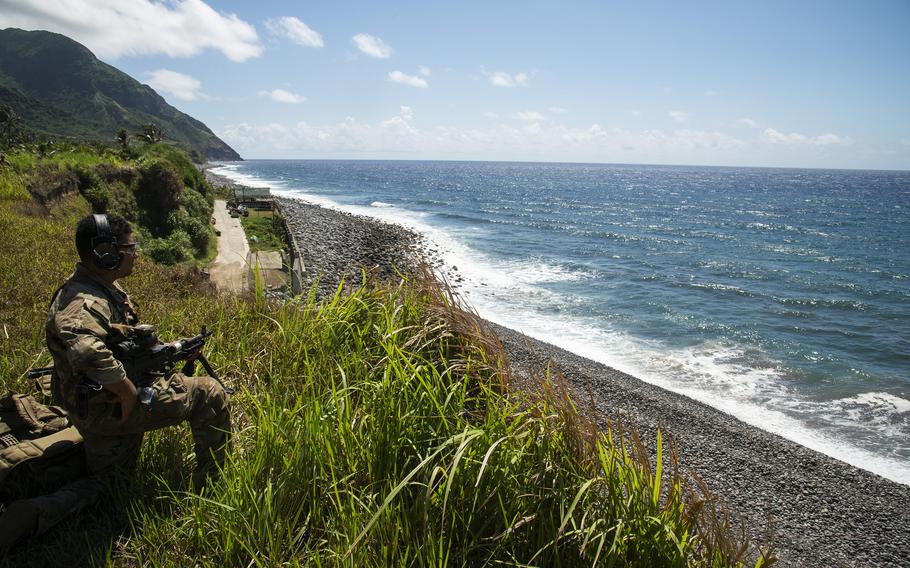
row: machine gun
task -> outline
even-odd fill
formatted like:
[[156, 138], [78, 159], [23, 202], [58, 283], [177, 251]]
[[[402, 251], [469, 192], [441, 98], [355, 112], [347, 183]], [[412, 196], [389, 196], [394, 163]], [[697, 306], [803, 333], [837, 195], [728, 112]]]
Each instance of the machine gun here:
[[153, 326], [141, 325], [129, 329], [124, 339], [110, 346], [112, 353], [123, 365], [127, 376], [136, 383], [137, 387], [147, 387], [156, 377], [170, 374], [179, 363], [184, 363], [182, 370], [183, 374], [192, 375], [196, 362], [201, 363], [207, 374], [215, 380], [229, 394], [233, 394], [235, 390], [224, 385], [201, 351], [206, 339], [212, 334], [204, 326], [198, 335], [168, 343], [160, 343]]
[[[198, 335], [168, 343], [161, 343], [152, 325], [140, 325], [133, 327], [123, 326], [123, 339], [109, 346], [115, 358], [121, 362], [127, 375], [135, 384], [139, 392], [140, 402], [147, 404], [151, 396], [150, 386], [156, 377], [171, 374], [179, 363], [183, 363], [182, 373], [192, 375], [197, 361], [201, 363], [207, 374], [221, 386], [227, 394], [234, 394], [234, 390], [223, 383], [201, 351], [206, 339], [212, 334], [204, 326]], [[27, 374], [28, 378], [37, 379], [53, 372], [54, 367], [44, 367], [29, 370]], [[88, 380], [90, 390], [100, 390], [101, 386]]]

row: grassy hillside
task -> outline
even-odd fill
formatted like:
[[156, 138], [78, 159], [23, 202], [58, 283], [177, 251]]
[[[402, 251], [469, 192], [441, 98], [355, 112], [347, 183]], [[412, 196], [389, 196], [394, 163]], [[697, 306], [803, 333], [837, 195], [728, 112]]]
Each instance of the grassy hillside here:
[[89, 203], [93, 212], [119, 214], [132, 224], [140, 240], [143, 253], [156, 261], [168, 264], [205, 261], [214, 255], [215, 235], [210, 222], [214, 196], [204, 177], [181, 151], [163, 144], [145, 145], [130, 152], [98, 151], [84, 144], [58, 143], [51, 152], [37, 152], [31, 147], [21, 145], [2, 156], [7, 179], [20, 187], [38, 203], [47, 208], [62, 196], [77, 192]]
[[211, 159], [237, 160], [241, 157], [201, 122], [175, 109], [152, 89], [113, 67], [100, 61], [84, 46], [62, 35], [44, 31], [27, 31], [11, 28], [0, 31], [0, 106], [10, 107], [23, 121], [30, 131], [38, 134], [113, 143], [120, 127], [132, 134], [141, 133], [145, 125], [152, 123], [160, 128], [164, 137], [189, 151], [194, 150]]
[[[496, 564], [523, 566], [739, 566], [746, 545], [729, 531], [709, 500], [675, 469], [672, 454], [658, 439], [647, 441], [656, 454], [628, 433], [600, 432], [578, 412], [558, 380], [546, 381], [539, 392], [512, 390], [509, 371], [496, 338], [432, 279], [420, 278], [392, 288], [369, 286], [320, 304], [305, 296], [286, 304], [267, 303], [260, 291], [247, 299], [214, 296], [192, 269], [168, 268], [141, 258], [135, 273], [123, 283], [138, 301], [144, 321], [156, 324], [163, 338], [192, 334], [204, 323], [215, 332], [206, 353], [223, 378], [238, 390], [231, 403], [236, 434], [231, 454], [220, 481], [199, 495], [190, 492], [191, 442], [187, 432], [161, 431], [148, 435], [136, 477], [109, 500], [64, 522], [60, 527], [8, 555], [6, 564], [70, 565], [90, 562], [122, 566], [298, 566], [476, 566]], [[0, 260], [0, 294], [11, 301], [0, 303], [0, 385], [20, 391], [32, 390], [23, 377], [27, 368], [49, 362], [41, 331], [48, 298], [73, 265], [72, 226], [90, 207], [84, 197], [74, 193], [47, 207], [37, 204], [26, 189], [29, 172], [0, 166], [0, 226], [10, 246]]]

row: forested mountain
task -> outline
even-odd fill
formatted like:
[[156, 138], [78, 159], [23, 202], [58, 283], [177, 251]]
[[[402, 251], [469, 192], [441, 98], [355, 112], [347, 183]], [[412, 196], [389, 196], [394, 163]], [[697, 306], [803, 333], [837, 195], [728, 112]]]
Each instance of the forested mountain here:
[[99, 60], [84, 46], [62, 35], [44, 31], [31, 31], [9, 28], [0, 31], [0, 104], [10, 107], [21, 119], [27, 129], [40, 134], [113, 142], [120, 127], [131, 133], [142, 132], [145, 125], [156, 124], [165, 139], [189, 151], [195, 150], [209, 159], [240, 160], [240, 156], [201, 122], [181, 112], [170, 105], [150, 87], [141, 83], [119, 70]]

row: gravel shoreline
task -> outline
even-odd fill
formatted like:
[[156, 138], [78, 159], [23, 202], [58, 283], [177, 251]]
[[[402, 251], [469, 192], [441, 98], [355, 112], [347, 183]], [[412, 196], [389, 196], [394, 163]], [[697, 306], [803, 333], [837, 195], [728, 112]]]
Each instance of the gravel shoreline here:
[[[909, 566], [910, 558], [910, 486], [895, 483], [749, 425], [708, 406], [496, 324], [490, 324], [502, 340], [515, 373], [525, 377], [552, 365], [576, 388], [583, 408], [590, 398], [591, 413], [604, 426], [607, 418], [622, 417], [623, 422], [635, 426], [646, 444], [652, 445], [658, 425], [677, 444], [683, 469], [695, 471], [719, 500], [744, 519], [753, 542], [763, 541], [769, 516], [773, 521], [778, 566]], [[396, 268], [407, 270], [421, 257], [438, 264], [419, 236], [404, 228], [294, 200], [280, 198], [289, 224], [302, 251], [309, 281], [319, 278], [319, 295], [333, 294], [341, 277], [360, 279], [360, 267], [370, 268], [381, 277], [394, 277]]]

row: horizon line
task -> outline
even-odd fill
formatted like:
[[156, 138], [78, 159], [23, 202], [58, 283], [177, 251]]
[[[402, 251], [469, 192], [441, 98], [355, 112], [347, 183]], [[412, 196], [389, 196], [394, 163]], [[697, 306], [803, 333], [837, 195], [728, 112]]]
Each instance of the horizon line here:
[[861, 168], [839, 167], [797, 166], [720, 165], [714, 164], [651, 163], [627, 162], [584, 162], [562, 161], [532, 160], [495, 160], [473, 159], [431, 159], [409, 158], [241, 158], [241, 160], [210, 160], [206, 162], [205, 166], [224, 163], [236, 163], [250, 161], [339, 161], [362, 162], [437, 162], [507, 164], [540, 164], [563, 165], [602, 166], [673, 167], [691, 167], [708, 168], [798, 170], [848, 171], [865, 172], [887, 172], [910, 173], [910, 169], [888, 168]]

